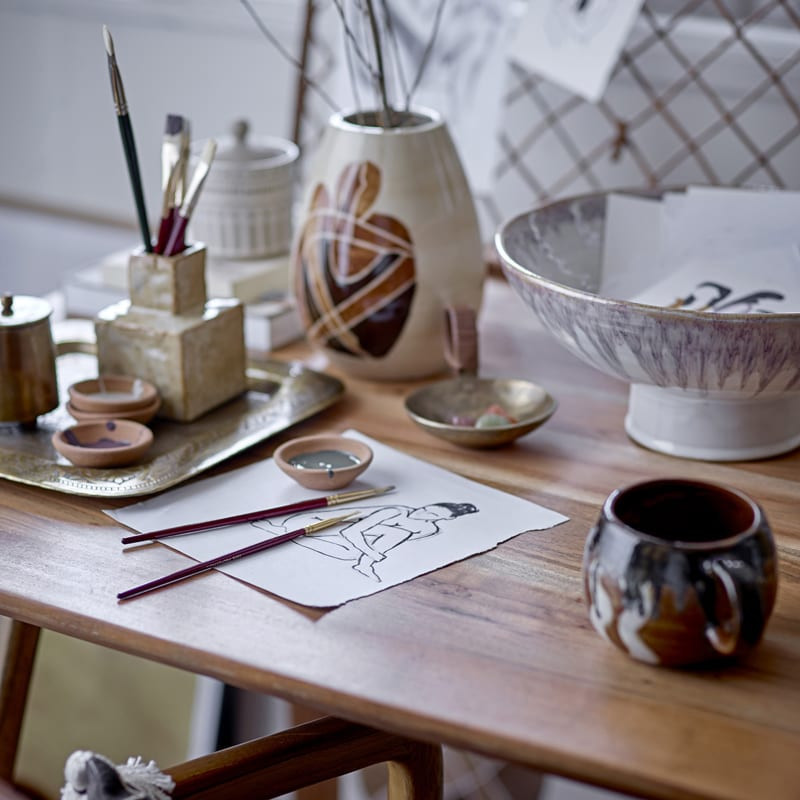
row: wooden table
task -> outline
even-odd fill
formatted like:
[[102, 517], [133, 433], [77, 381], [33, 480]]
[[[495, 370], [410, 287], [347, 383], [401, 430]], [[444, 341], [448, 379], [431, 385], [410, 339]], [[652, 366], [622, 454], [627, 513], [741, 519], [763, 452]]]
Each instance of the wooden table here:
[[[0, 612], [22, 621], [217, 678], [240, 687], [280, 696], [324, 712], [434, 742], [440, 742], [600, 785], [658, 798], [799, 798], [800, 787], [800, 454], [745, 464], [712, 464], [674, 459], [636, 447], [622, 430], [628, 387], [578, 362], [540, 330], [531, 314], [504, 283], [492, 281], [480, 321], [483, 374], [521, 376], [539, 382], [557, 396], [561, 407], [546, 426], [510, 447], [489, 452], [464, 451], [428, 436], [405, 417], [402, 403], [409, 386], [349, 381], [346, 397], [334, 408], [224, 465], [218, 471], [269, 456], [277, 444], [291, 436], [352, 426], [398, 449], [567, 514], [571, 521], [551, 530], [520, 535], [493, 550], [327, 613], [299, 608], [217, 573], [118, 606], [116, 591], [187, 564], [187, 558], [158, 543], [128, 554], [119, 546], [120, 528], [100, 511], [113, 503], [60, 494], [0, 481]], [[734, 485], [761, 501], [775, 530], [780, 560], [779, 598], [763, 643], [746, 661], [724, 669], [668, 670], [635, 663], [601, 639], [589, 624], [582, 594], [581, 561], [583, 542], [605, 496], [616, 487], [642, 478], [669, 475], [693, 476]], [[298, 344], [283, 355], [309, 359], [308, 350]]]

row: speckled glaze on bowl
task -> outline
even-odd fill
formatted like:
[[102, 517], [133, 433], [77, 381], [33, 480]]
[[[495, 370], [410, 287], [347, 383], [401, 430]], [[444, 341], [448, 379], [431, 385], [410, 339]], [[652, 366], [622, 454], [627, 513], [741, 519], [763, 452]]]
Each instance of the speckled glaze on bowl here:
[[153, 443], [153, 434], [149, 428], [131, 420], [114, 419], [101, 421], [83, 422], [54, 433], [52, 437], [53, 446], [62, 455], [78, 467], [104, 468], [128, 465], [141, 459]]
[[631, 383], [629, 407], [624, 426], [631, 437], [646, 447], [676, 456], [719, 461], [764, 458], [789, 451], [800, 445], [800, 314], [724, 314], [663, 308], [600, 296], [606, 194], [596, 194], [561, 201], [518, 216], [503, 224], [494, 240], [507, 279], [554, 337], [567, 349], [597, 369]]

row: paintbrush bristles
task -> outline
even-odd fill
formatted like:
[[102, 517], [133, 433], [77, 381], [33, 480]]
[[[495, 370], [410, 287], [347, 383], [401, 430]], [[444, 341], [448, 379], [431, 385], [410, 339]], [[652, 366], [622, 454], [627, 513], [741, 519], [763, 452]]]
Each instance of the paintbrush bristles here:
[[115, 54], [113, 40], [109, 30], [107, 26], [103, 24], [103, 36], [106, 50], [109, 57], [113, 58]]
[[195, 169], [184, 197], [180, 212], [182, 216], [187, 217], [192, 211], [199, 195], [200, 191], [215, 155], [217, 144], [214, 139], [209, 139], [205, 145], [201, 156], [200, 161]]
[[213, 139], [209, 139], [204, 148], [201, 158], [202, 161], [209, 165], [214, 158], [217, 147], [217, 142]]
[[168, 135], [173, 136], [181, 133], [183, 126], [183, 117], [180, 115], [168, 114], [166, 118], [165, 133]]

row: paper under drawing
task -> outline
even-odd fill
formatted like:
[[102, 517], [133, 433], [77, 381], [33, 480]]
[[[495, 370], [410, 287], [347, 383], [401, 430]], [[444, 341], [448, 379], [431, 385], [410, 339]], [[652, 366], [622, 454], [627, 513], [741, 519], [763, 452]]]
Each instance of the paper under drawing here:
[[[567, 519], [562, 515], [525, 500], [482, 485], [399, 452], [352, 430], [346, 434], [367, 442], [375, 452], [372, 466], [350, 489], [393, 484], [397, 490], [379, 498], [173, 538], [163, 543], [198, 560], [205, 560], [328, 517], [352, 511], [358, 514], [353, 520], [224, 566], [221, 571], [292, 601], [310, 606], [330, 607], [380, 591], [456, 561], [487, 550], [524, 531], [547, 529]], [[326, 493], [312, 493], [294, 483], [269, 459], [227, 474], [195, 482], [123, 509], [105, 512], [115, 519], [139, 532], [286, 504]]]

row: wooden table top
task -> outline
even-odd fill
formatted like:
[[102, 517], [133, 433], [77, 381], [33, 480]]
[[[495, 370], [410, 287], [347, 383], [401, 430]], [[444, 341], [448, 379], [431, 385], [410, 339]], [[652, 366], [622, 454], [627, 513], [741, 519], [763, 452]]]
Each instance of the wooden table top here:
[[[325, 712], [427, 740], [445, 743], [631, 793], [667, 798], [799, 798], [800, 786], [800, 454], [743, 464], [713, 464], [676, 459], [639, 448], [623, 432], [628, 387], [577, 361], [539, 329], [531, 313], [504, 283], [490, 281], [480, 321], [482, 374], [523, 376], [544, 386], [559, 399], [559, 410], [544, 427], [507, 448], [484, 452], [466, 451], [431, 437], [406, 418], [402, 402], [410, 386], [347, 380], [347, 395], [335, 407], [217, 468], [217, 472], [269, 456], [277, 445], [291, 436], [354, 427], [392, 447], [567, 514], [571, 520], [551, 530], [520, 535], [492, 550], [326, 613], [299, 608], [217, 572], [118, 606], [116, 591], [186, 565], [189, 559], [159, 543], [126, 554], [119, 543], [121, 528], [100, 511], [114, 501], [75, 497], [0, 480], [0, 612], [62, 633], [222, 679], [236, 686], [280, 696]], [[590, 626], [582, 593], [581, 562], [583, 543], [605, 497], [616, 487], [644, 478], [677, 475], [724, 482], [748, 493], [762, 504], [775, 531], [780, 561], [779, 597], [763, 642], [747, 659], [723, 669], [668, 670], [636, 663], [601, 639]], [[280, 352], [319, 365], [302, 344]]]

